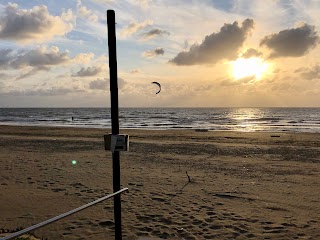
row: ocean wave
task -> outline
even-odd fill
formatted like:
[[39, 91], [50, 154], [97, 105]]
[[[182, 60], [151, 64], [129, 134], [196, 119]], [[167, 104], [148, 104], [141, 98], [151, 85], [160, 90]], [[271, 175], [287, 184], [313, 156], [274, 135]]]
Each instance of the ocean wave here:
[[[287, 108], [264, 108], [255, 109], [227, 108], [194, 108], [190, 109], [182, 108], [173, 109], [149, 108], [145, 109], [137, 108], [120, 109], [120, 127], [131, 128], [156, 129], [198, 129], [244, 131], [293, 131], [320, 132], [320, 108], [293, 109]], [[93, 109], [89, 108], [47, 109], [43, 108], [39, 109], [3, 109], [0, 109], [0, 124], [24, 125], [25, 124], [49, 126], [100, 127], [111, 127], [110, 109], [98, 108]], [[72, 116], [75, 118], [72, 122]]]

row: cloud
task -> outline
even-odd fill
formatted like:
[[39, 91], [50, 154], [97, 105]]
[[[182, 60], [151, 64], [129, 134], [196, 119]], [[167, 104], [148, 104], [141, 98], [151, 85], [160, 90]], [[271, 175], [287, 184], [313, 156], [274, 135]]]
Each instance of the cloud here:
[[12, 54], [13, 50], [11, 49], [1, 49], [0, 52], [0, 69], [4, 69], [8, 67], [9, 65], [10, 60], [11, 62]]
[[261, 57], [263, 54], [259, 51], [253, 48], [250, 48], [245, 51], [247, 52], [245, 52], [240, 56], [243, 58], [259, 57]]
[[91, 11], [93, 10], [89, 10], [87, 7], [83, 6], [80, 0], [78, 0], [77, 3], [77, 11], [81, 17], [83, 17], [89, 20], [89, 21], [96, 22], [97, 22], [98, 18], [98, 16]]
[[302, 67], [297, 69], [293, 72], [296, 73], [300, 73], [305, 71], [309, 69], [305, 67]]
[[93, 59], [95, 55], [93, 55], [95, 54], [91, 52], [89, 53], [81, 53], [74, 57], [71, 61], [76, 64], [76, 63], [83, 64], [89, 64]]
[[129, 72], [132, 74], [142, 73], [141, 72], [141, 70], [139, 69], [133, 69]]
[[103, 4], [108, 4], [113, 2], [113, 0], [92, 0], [95, 2]]
[[303, 24], [302, 26], [295, 28], [283, 30], [278, 33], [267, 36], [262, 39], [259, 46], [265, 46], [273, 51], [270, 56], [270, 58], [283, 57], [299, 57], [304, 55], [307, 53], [319, 43], [319, 37], [315, 31], [315, 27], [307, 24]]
[[60, 16], [52, 16], [48, 11], [47, 7], [43, 5], [39, 6], [36, 6], [29, 10], [25, 9], [18, 9], [18, 5], [10, 3], [5, 7], [4, 13], [0, 17], [0, 39], [6, 39], [13, 40], [24, 43], [29, 42], [43, 42], [47, 41], [51, 39], [55, 36], [60, 36], [72, 30], [73, 26], [72, 23], [73, 17], [71, 9], [65, 12]]
[[89, 84], [89, 88], [95, 90], [106, 90], [107, 88], [107, 83], [108, 83], [107, 79], [96, 79], [98, 80], [91, 81]]
[[79, 71], [74, 74], [72, 74], [72, 77], [87, 77], [94, 76], [98, 74], [102, 71], [101, 67], [90, 67], [84, 68], [82, 67]]
[[[93, 90], [107, 90], [109, 86], [109, 79], [105, 78], [103, 79], [98, 79], [90, 82], [89, 84], [89, 88]], [[125, 85], [126, 83], [124, 79], [120, 78], [118, 78], [118, 85], [119, 89], [122, 89]]]
[[320, 65], [316, 65], [310, 68], [302, 68], [295, 71], [296, 72], [301, 72], [300, 75], [303, 78], [307, 80], [320, 79]]
[[15, 54], [17, 55], [12, 56], [12, 61], [9, 62], [10, 66], [15, 69], [16, 69], [28, 66], [36, 67], [45, 66], [58, 65], [67, 62], [70, 58], [68, 54], [70, 53], [66, 52], [61, 52], [58, 47], [54, 46], [52, 46], [52, 47], [48, 49], [47, 47], [42, 47], [25, 52], [20, 52]]
[[141, 36], [143, 40], [149, 40], [158, 36], [165, 35], [170, 35], [170, 33], [168, 31], [162, 30], [158, 28], [156, 28], [142, 34], [141, 35]]
[[214, 33], [206, 37], [200, 45], [195, 44], [190, 47], [189, 51], [185, 51], [178, 53], [178, 55], [168, 62], [178, 65], [185, 65], [208, 64], [212, 64], [217, 62], [223, 59], [235, 59], [238, 55], [238, 50], [243, 44], [248, 34], [250, 33], [254, 26], [254, 21], [251, 19], [247, 19], [243, 21], [240, 27], [237, 21], [232, 24], [225, 24], [220, 30], [220, 32]]
[[138, 31], [148, 26], [153, 24], [153, 21], [151, 20], [146, 20], [144, 21], [139, 23], [134, 21], [132, 22], [126, 27], [121, 30], [120, 35], [124, 37], [128, 37]]
[[[0, 73], [0, 80], [5, 80], [8, 76], [8, 74], [4, 73]], [[3, 87], [3, 85], [0, 81], [0, 90], [2, 85]]]
[[37, 89], [17, 90], [13, 90], [9, 92], [4, 92], [0, 94], [6, 95], [15, 96], [46, 96], [44, 97], [51, 96], [59, 96], [66, 95], [70, 93], [77, 92], [84, 92], [84, 90], [68, 88], [58, 87], [53, 87], [51, 88], [44, 89], [44, 88]]
[[220, 82], [220, 85], [225, 86], [233, 86], [237, 85], [244, 84], [252, 82], [255, 78], [255, 75], [251, 75], [253, 76], [247, 76], [240, 79], [235, 80], [233, 79], [226, 79]]
[[40, 71], [49, 71], [50, 69], [49, 67], [43, 66], [38, 66], [40, 67], [36, 67], [24, 74], [23, 74], [16, 78], [16, 80], [19, 80], [30, 77], [30, 76], [34, 75]]
[[118, 78], [118, 86], [120, 90], [124, 88], [127, 82], [122, 78]]
[[150, 50], [143, 53], [143, 56], [150, 58], [160, 55], [163, 55], [164, 53], [164, 49], [162, 48], [155, 48], [157, 49]]
[[148, 8], [149, 6], [149, 0], [134, 0], [133, 4], [134, 3], [135, 3], [139, 5], [143, 8]]
[[4, 49], [0, 50], [0, 69], [19, 69], [25, 67], [37, 67], [39, 68], [45, 66], [49, 66], [61, 64], [66, 62], [70, 60], [69, 53], [67, 52], [60, 52], [59, 48], [55, 46], [50, 47], [52, 48], [42, 47], [26, 51], [26, 50], [15, 51], [11, 49]]

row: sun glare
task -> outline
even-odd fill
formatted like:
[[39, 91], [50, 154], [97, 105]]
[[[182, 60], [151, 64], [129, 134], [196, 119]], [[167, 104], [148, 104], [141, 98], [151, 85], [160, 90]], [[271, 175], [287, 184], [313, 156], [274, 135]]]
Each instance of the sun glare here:
[[248, 77], [252, 77], [256, 79], [260, 79], [267, 70], [268, 66], [269, 65], [260, 58], [253, 57], [255, 58], [247, 58], [249, 59], [243, 58], [239, 58], [235, 61], [231, 62], [232, 66], [232, 70], [233, 76], [236, 80]]

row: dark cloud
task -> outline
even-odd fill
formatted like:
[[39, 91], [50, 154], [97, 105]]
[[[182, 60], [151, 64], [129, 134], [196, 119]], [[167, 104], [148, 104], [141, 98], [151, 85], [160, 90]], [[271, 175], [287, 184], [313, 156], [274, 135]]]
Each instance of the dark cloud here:
[[91, 81], [89, 84], [89, 88], [95, 90], [106, 90], [108, 86], [106, 85], [110, 82], [106, 80], [108, 79], [96, 79], [98, 80]]
[[143, 55], [146, 57], [150, 57], [148, 58], [153, 57], [160, 55], [163, 55], [164, 53], [164, 49], [162, 48], [155, 48], [157, 49], [150, 50], [143, 53]]
[[11, 49], [1, 49], [0, 52], [0, 69], [4, 69], [8, 68], [9, 64], [10, 66], [10, 62], [12, 59], [12, 54], [13, 50]]
[[270, 58], [283, 57], [299, 57], [304, 55], [307, 53], [319, 43], [319, 37], [315, 31], [315, 27], [307, 24], [304, 24], [303, 26], [296, 28], [289, 29], [283, 30], [278, 33], [267, 36], [262, 39], [259, 46], [265, 46], [273, 51], [270, 56]]
[[[320, 66], [318, 65], [316, 65], [310, 68], [308, 68], [298, 69], [300, 73], [300, 75], [302, 78], [307, 80], [320, 79]], [[297, 73], [297, 70], [296, 71]]]
[[72, 75], [74, 77], [86, 77], [95, 76], [101, 72], [103, 70], [99, 67], [90, 67], [84, 68], [82, 67], [78, 72]]
[[[110, 82], [109, 79], [103, 78], [105, 79], [98, 79], [90, 82], [89, 84], [89, 88], [93, 90], [107, 90], [109, 87]], [[123, 88], [126, 83], [124, 79], [120, 78], [118, 78], [118, 88], [121, 89]]]
[[166, 35], [170, 35], [170, 33], [164, 30], [159, 29], [157, 28], [158, 29], [153, 29], [145, 33], [141, 34], [142, 38], [145, 40], [151, 39], [157, 37], [157, 36]]
[[259, 51], [253, 48], [250, 48], [245, 51], [247, 52], [245, 52], [240, 56], [243, 58], [259, 57], [261, 57], [263, 54]]
[[164, 53], [164, 49], [162, 48], [157, 48], [154, 50], [155, 54], [159, 55], [163, 55]]
[[25, 67], [33, 67], [37, 68], [41, 70], [45, 66], [49, 66], [58, 65], [66, 62], [70, 60], [69, 55], [68, 57], [68, 52], [60, 52], [59, 47], [52, 47], [48, 49], [44, 47], [39, 48], [26, 51], [27, 50], [14, 51], [10, 49], [6, 49], [0, 50], [0, 69], [6, 69], [10, 68], [15, 69], [19, 69]]
[[119, 89], [123, 89], [126, 84], [126, 81], [122, 78], [118, 78], [118, 85]]
[[57, 47], [51, 47], [51, 49], [41, 48], [36, 49], [25, 52], [17, 55], [15, 59], [11, 62], [12, 67], [15, 68], [19, 68], [27, 66], [32, 66], [34, 67], [43, 66], [58, 65], [65, 62], [69, 60], [68, 52], [60, 52], [59, 48]]
[[63, 35], [71, 30], [73, 26], [70, 22], [73, 16], [71, 11], [64, 13], [60, 16], [54, 16], [50, 15], [46, 6], [36, 6], [29, 10], [25, 9], [18, 9], [18, 5], [16, 4], [9, 3], [0, 17], [0, 39], [10, 39], [22, 42], [29, 41], [46, 41], [57, 35]]
[[16, 80], [20, 80], [31, 76], [34, 75], [40, 71], [49, 71], [50, 69], [49, 67], [43, 66], [39, 66], [41, 67], [36, 67], [24, 74], [23, 74], [16, 78]]
[[213, 64], [223, 59], [235, 59], [238, 55], [238, 50], [243, 44], [247, 36], [254, 27], [254, 21], [251, 19], [247, 19], [243, 21], [240, 27], [237, 21], [232, 24], [225, 24], [220, 30], [220, 32], [214, 33], [206, 37], [200, 45], [195, 44], [190, 47], [189, 51], [185, 51], [181, 52], [174, 58], [169, 62], [179, 65]]

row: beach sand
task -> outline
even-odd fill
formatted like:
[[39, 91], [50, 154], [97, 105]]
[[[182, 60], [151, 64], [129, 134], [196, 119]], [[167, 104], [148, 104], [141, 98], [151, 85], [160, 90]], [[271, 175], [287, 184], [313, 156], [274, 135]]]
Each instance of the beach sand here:
[[[294, 133], [197, 132], [193, 130], [121, 130], [121, 133], [130, 135], [130, 152], [121, 152], [121, 186], [129, 188], [129, 192], [122, 194], [122, 215], [123, 239], [293, 239], [320, 239], [320, 134]], [[111, 132], [106, 129], [0, 126], [0, 228], [12, 230], [18, 227], [27, 227], [97, 199], [112, 192], [112, 165], [111, 152], [104, 151], [103, 135]], [[113, 200], [109, 199], [90, 208], [35, 231], [36, 236], [50, 239], [114, 239], [113, 214]], [[186, 171], [191, 179], [189, 183]]]

